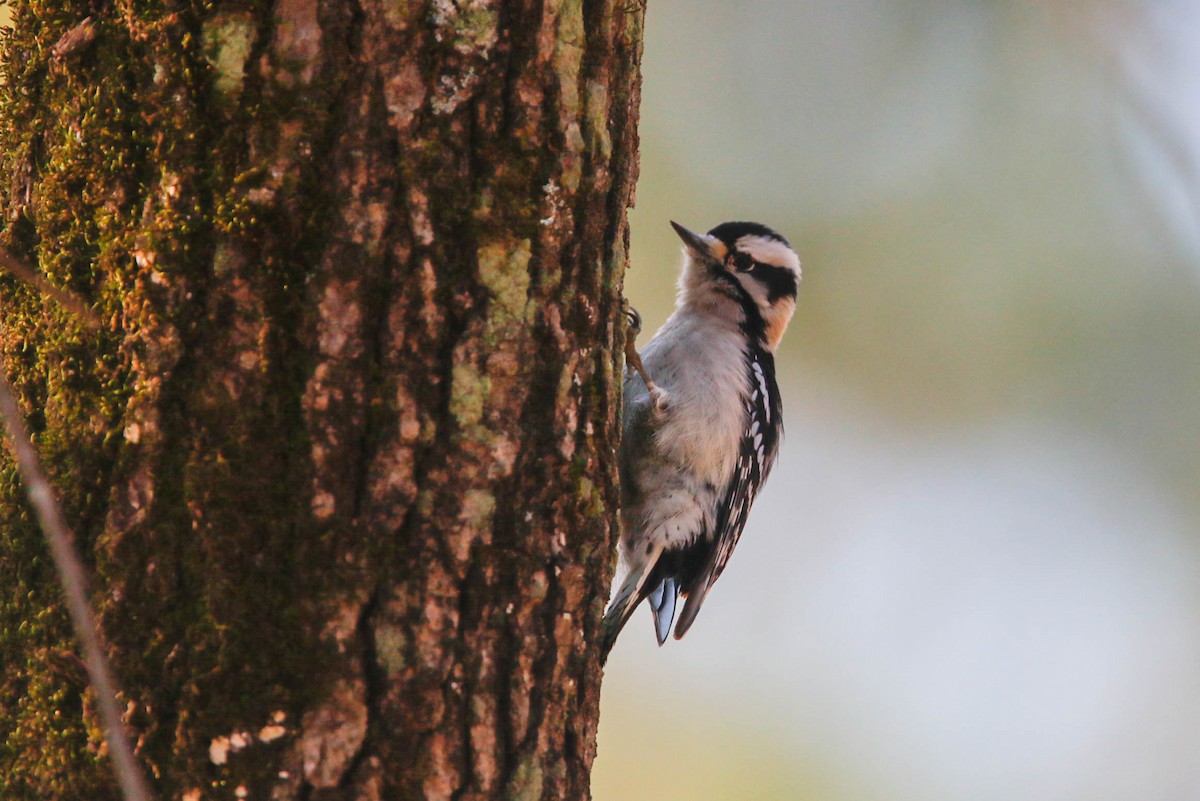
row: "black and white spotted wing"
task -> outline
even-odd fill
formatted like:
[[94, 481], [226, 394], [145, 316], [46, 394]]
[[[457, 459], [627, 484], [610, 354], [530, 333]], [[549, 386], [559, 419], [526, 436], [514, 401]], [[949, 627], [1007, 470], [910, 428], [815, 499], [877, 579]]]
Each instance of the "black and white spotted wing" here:
[[681, 637], [690, 626], [711, 586], [723, 571], [744, 529], [751, 505], [773, 466], [782, 433], [782, 408], [775, 376], [773, 355], [764, 351], [751, 352], [747, 361], [749, 385], [747, 400], [748, 423], [742, 438], [734, 472], [722, 496], [715, 521], [713, 546], [705, 566], [683, 590], [688, 598], [675, 631], [676, 637]]

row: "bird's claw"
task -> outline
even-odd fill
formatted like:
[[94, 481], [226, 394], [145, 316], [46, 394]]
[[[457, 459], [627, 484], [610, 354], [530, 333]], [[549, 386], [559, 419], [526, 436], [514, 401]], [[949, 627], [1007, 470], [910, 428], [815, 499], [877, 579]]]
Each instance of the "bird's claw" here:
[[639, 313], [632, 306], [627, 299], [622, 298], [622, 302], [623, 312], [626, 317], [626, 325], [627, 329], [626, 340], [635, 340], [641, 331], [642, 325], [642, 321]]
[[627, 320], [627, 330], [625, 340], [625, 353], [627, 366], [632, 367], [642, 379], [648, 390], [656, 410], [660, 412], [665, 411], [669, 403], [669, 394], [664, 390], [658, 387], [649, 376], [635, 347], [636, 338], [641, 329], [641, 319], [639, 313], [629, 304], [628, 300], [622, 299], [623, 310]]

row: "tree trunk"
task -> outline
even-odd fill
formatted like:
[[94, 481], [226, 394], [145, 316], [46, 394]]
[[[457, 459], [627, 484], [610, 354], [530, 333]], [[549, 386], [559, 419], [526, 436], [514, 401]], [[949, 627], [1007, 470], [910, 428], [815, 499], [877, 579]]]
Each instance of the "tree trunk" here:
[[[587, 799], [601, 687], [595, 636], [610, 580], [616, 534], [620, 303], [636, 157], [642, 7], [622, 0], [420, 0], [171, 2], [31, 0], [15, 6], [0, 89], [3, 243], [90, 304], [104, 325], [93, 332], [30, 285], [0, 276], [0, 349], [79, 545], [96, 574], [95, 599], [141, 759], [162, 799]], [[117, 798], [52, 568], [7, 455], [0, 488], [0, 798]], [[59, 43], [91, 11], [94, 24]]]

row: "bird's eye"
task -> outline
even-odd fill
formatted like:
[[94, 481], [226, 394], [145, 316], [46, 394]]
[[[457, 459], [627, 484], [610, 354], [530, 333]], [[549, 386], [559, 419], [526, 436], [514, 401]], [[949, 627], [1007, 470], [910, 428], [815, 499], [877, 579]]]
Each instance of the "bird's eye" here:
[[735, 269], [740, 272], [747, 272], [753, 270], [756, 264], [750, 255], [738, 252], [733, 257], [733, 264]]

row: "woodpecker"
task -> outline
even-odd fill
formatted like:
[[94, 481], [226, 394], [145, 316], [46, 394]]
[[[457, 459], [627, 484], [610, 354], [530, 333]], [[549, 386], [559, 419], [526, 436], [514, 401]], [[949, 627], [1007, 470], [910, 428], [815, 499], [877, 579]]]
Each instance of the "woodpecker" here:
[[[626, 352], [629, 371], [625, 376], [621, 448], [619, 454], [622, 508], [616, 589], [603, 618], [601, 650], [605, 658], [626, 622], [643, 599], [649, 599], [657, 641], [662, 646], [675, 623], [674, 638], [681, 638], [692, 625], [709, 591], [724, 569], [745, 526], [749, 509], [773, 466], [783, 430], [781, 401], [775, 375], [774, 354], [795, 309], [801, 271], [799, 259], [785, 238], [767, 226], [750, 222], [725, 222], [701, 236], [672, 221], [683, 244], [683, 264], [674, 312], [639, 356], [633, 345], [641, 320], [631, 308]], [[679, 598], [685, 599], [675, 622]]]

